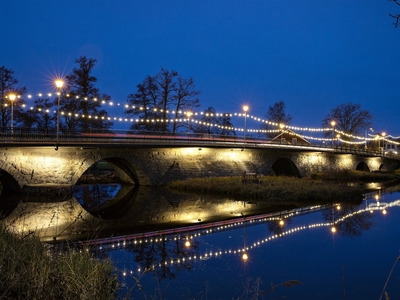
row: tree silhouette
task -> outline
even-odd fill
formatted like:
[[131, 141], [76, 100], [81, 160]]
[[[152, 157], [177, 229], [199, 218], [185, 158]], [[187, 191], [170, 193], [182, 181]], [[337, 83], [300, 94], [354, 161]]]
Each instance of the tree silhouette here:
[[74, 68], [71, 74], [66, 76], [66, 87], [63, 89], [61, 110], [64, 111], [63, 122], [61, 125], [62, 130], [70, 132], [76, 130], [80, 130], [86, 132], [93, 129], [102, 129], [106, 130], [112, 126], [112, 123], [107, 119], [108, 115], [106, 111], [101, 109], [101, 104], [110, 101], [111, 97], [105, 94], [100, 94], [99, 89], [94, 86], [97, 81], [97, 78], [91, 75], [97, 60], [85, 56], [81, 56], [75, 61], [79, 66], [78, 68]]
[[[6, 127], [10, 126], [11, 122], [11, 105], [13, 106], [13, 110], [16, 116], [16, 120], [18, 123], [18, 113], [21, 109], [22, 104], [25, 104], [25, 101], [20, 97], [26, 93], [26, 87], [17, 88], [18, 80], [14, 78], [14, 71], [3, 66], [0, 69], [0, 95], [1, 99], [0, 108], [0, 119], [2, 131], [5, 131]], [[12, 104], [7, 96], [12, 93], [18, 96]]]
[[162, 68], [155, 76], [146, 76], [144, 80], [137, 87], [136, 93], [128, 95], [127, 100], [128, 108], [125, 112], [126, 114], [136, 118], [139, 120], [132, 125], [130, 129], [163, 132], [177, 132], [179, 128], [185, 125], [178, 126], [175, 121], [171, 123], [167, 121], [173, 119], [177, 119], [180, 111], [189, 112], [200, 106], [198, 96], [201, 92], [196, 89], [195, 83], [192, 78], [184, 78], [175, 71]]

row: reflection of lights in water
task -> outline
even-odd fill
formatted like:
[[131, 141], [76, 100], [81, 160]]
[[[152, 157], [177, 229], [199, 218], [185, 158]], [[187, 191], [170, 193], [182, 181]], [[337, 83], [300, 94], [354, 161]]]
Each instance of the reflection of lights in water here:
[[[203, 261], [223, 256], [224, 255], [240, 255], [241, 259], [246, 262], [249, 258], [248, 251], [255, 248], [284, 236], [309, 229], [314, 229], [324, 227], [330, 227], [330, 231], [334, 234], [338, 231], [335, 225], [343, 221], [348, 218], [360, 213], [369, 212], [370, 207], [351, 213], [337, 220], [333, 223], [319, 223], [301, 226], [287, 230], [281, 233], [270, 236], [257, 241], [248, 246], [240, 247], [234, 251], [234, 249], [215, 251], [216, 252], [210, 251], [200, 255], [195, 255], [187, 257], [171, 258], [166, 259], [164, 262], [160, 262], [158, 265], [164, 264], [172, 266], [187, 261], [197, 261], [197, 259]], [[202, 233], [209, 234], [219, 232], [219, 230], [233, 226], [245, 226], [244, 222], [237, 222], [233, 224], [222, 226], [212, 229], [212, 228], [205, 231]], [[400, 200], [396, 200], [388, 204], [384, 203], [386, 208], [376, 206], [371, 209], [374, 210], [381, 210], [383, 214], [387, 213], [387, 208], [396, 206], [400, 206]], [[248, 223], [271, 221], [278, 218], [261, 218], [263, 219], [249, 220]], [[185, 239], [189, 237], [175, 237], [173, 238], [160, 238], [159, 241], [169, 241], [186, 238]], [[202, 235], [199, 233], [189, 236], [190, 240]], [[142, 240], [135, 240], [132, 242], [128, 242], [135, 244], [142, 243]], [[146, 240], [144, 241], [156, 241], [152, 239]], [[137, 272], [141, 272], [140, 267]]]

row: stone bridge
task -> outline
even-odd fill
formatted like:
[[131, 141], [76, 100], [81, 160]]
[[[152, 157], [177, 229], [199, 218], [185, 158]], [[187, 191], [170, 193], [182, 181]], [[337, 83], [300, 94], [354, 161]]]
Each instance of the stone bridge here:
[[379, 170], [392, 170], [399, 167], [399, 160], [394, 158], [363, 153], [345, 153], [341, 151], [319, 149], [315, 147], [300, 148], [282, 147], [240, 147], [236, 145], [210, 146], [190, 144], [152, 145], [130, 144], [67, 145], [60, 147], [56, 152], [53, 146], [9, 145], [0, 148], [0, 180], [4, 190], [21, 191], [24, 187], [35, 186], [73, 186], [85, 172], [95, 163], [101, 161], [106, 161], [113, 166], [117, 173], [123, 181], [145, 186], [162, 186], [174, 180], [201, 177], [236, 176], [242, 175], [244, 171], [267, 175], [272, 172], [278, 175], [288, 175], [302, 177], [313, 172], [348, 170], [374, 171]]

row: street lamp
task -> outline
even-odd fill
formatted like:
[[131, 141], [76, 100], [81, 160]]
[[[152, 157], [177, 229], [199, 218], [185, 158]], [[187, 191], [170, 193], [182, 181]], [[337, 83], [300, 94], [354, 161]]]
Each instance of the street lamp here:
[[11, 133], [13, 133], [13, 107], [14, 100], [16, 99], [16, 95], [12, 93], [13, 94], [9, 94], [9, 97], [8, 95], [10, 102], [11, 100]]
[[58, 150], [59, 136], [59, 132], [60, 114], [60, 102], [61, 88], [63, 87], [64, 81], [60, 79], [59, 79], [55, 81], [55, 84], [57, 88], [58, 101], [57, 110], [57, 121], [56, 138], [56, 145], [55, 150]]
[[[367, 143], [367, 129], [365, 129], [365, 149], [367, 149], [368, 148]], [[374, 132], [373, 128], [369, 128], [370, 131], [373, 132]]]
[[188, 138], [190, 134], [190, 118], [193, 114], [193, 113], [189, 111], [187, 112], [188, 124]]
[[332, 130], [332, 146], [333, 148], [334, 138], [334, 132], [335, 134], [334, 126], [336, 125], [336, 121], [332, 120], [331, 122]]
[[[385, 131], [384, 133], [383, 131], [381, 134], [382, 138], [381, 136], [382, 142], [382, 152], [384, 152], [385, 145], [384, 142], [384, 138], [386, 135]], [[379, 148], [380, 146], [380, 141], [379, 143]]]
[[246, 122], [247, 112], [249, 109], [250, 108], [246, 105], [243, 106], [244, 116], [244, 142], [246, 142]]

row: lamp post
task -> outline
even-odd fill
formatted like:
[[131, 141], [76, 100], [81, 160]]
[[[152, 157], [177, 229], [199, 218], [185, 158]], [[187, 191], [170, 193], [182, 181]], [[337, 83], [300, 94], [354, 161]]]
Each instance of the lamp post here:
[[59, 136], [59, 132], [60, 114], [60, 102], [61, 88], [62, 88], [64, 83], [63, 80], [59, 79], [55, 81], [55, 84], [57, 88], [58, 101], [57, 110], [57, 121], [56, 138], [56, 145], [55, 150], [58, 150]]
[[15, 98], [16, 100], [16, 95], [12, 93], [13, 94], [9, 94], [9, 97], [8, 95], [10, 102], [11, 100], [11, 132], [13, 135], [13, 124], [14, 126], [13, 117], [13, 105]]
[[335, 134], [334, 126], [336, 125], [336, 121], [332, 120], [331, 122], [332, 130], [332, 147], [333, 149], [334, 139], [334, 132]]
[[[369, 130], [365, 129], [365, 149], [367, 149], [368, 148], [367, 143], [367, 131]], [[374, 132], [373, 128], [369, 128], [370, 131], [373, 132]]]
[[246, 105], [243, 106], [244, 116], [244, 142], [246, 142], [246, 122], [247, 112], [249, 109], [250, 108]]
[[[384, 142], [384, 138], [386, 134], [387, 133], [383, 132], [381, 133], [382, 145], [382, 154], [384, 151], [385, 146]], [[380, 141], [379, 143], [379, 148], [380, 146]]]
[[190, 131], [190, 118], [193, 114], [193, 113], [189, 111], [187, 112], [188, 124], [188, 137], [189, 139]]

